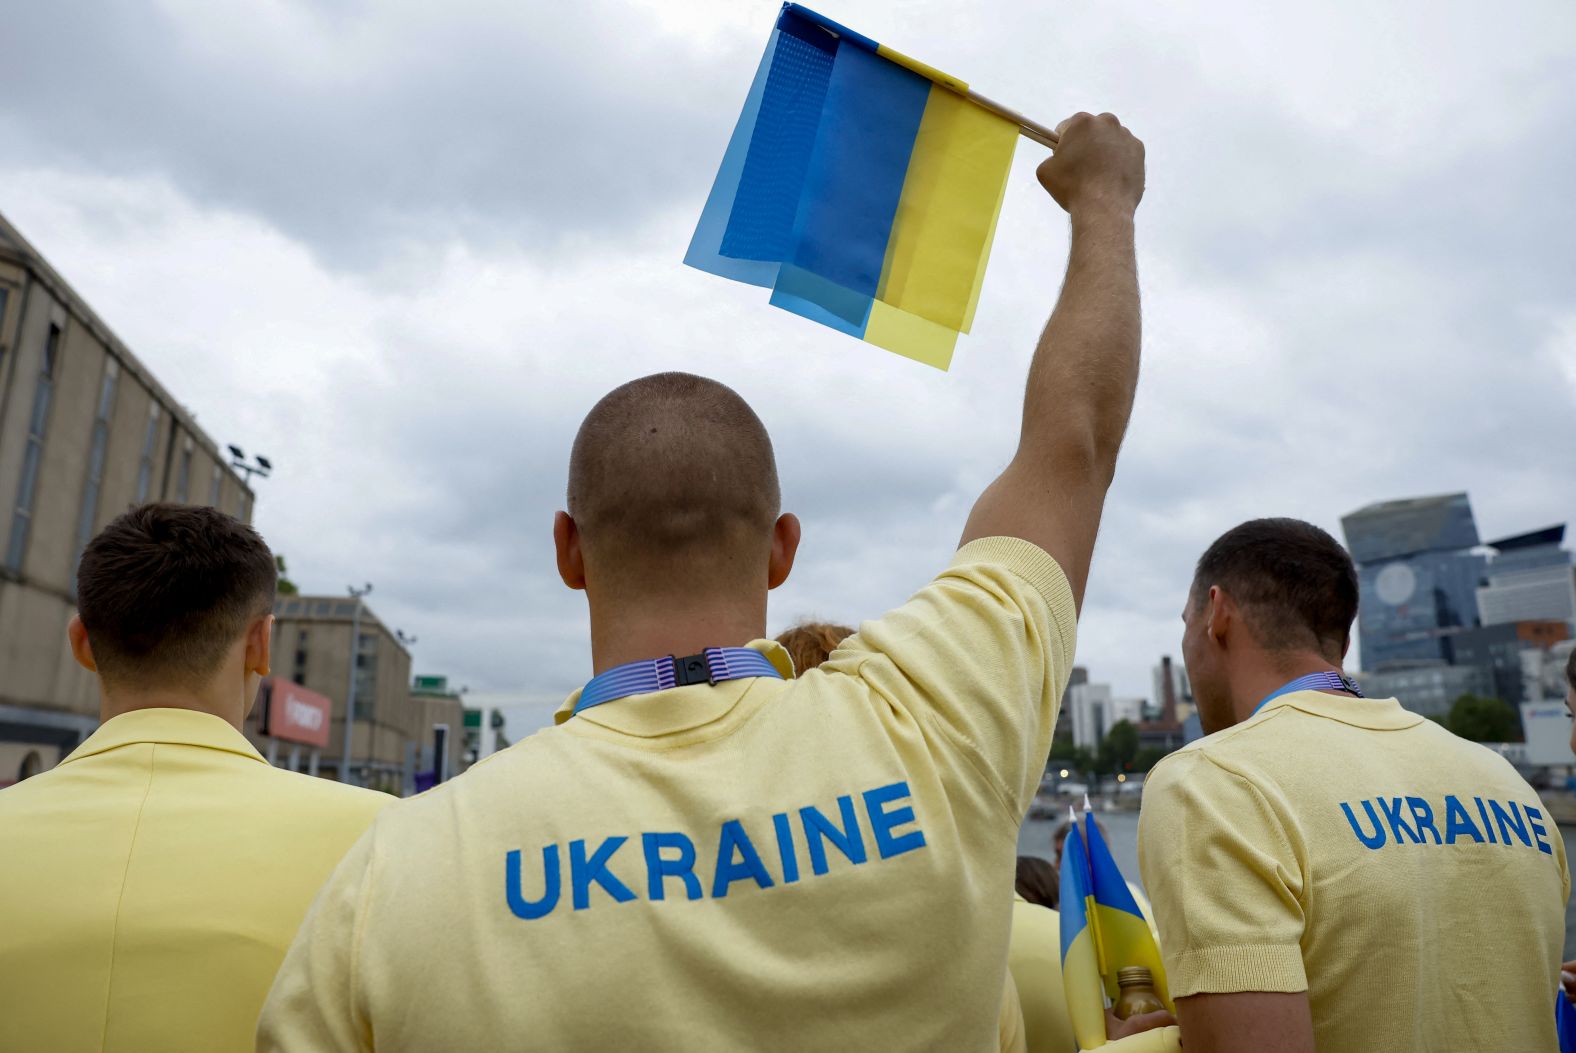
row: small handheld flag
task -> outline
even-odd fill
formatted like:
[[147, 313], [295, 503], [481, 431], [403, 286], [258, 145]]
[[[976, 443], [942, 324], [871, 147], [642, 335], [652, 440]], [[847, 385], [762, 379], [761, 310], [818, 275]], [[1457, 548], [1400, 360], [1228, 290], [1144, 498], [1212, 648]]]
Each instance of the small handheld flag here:
[[967, 85], [792, 2], [782, 8], [684, 260], [689, 266], [772, 290], [772, 304], [943, 370], [949, 365], [957, 337], [972, 325], [1017, 136], [1021, 133], [1053, 146], [1055, 133], [969, 90]]
[[1091, 871], [1076, 817], [1070, 807], [1071, 826], [1063, 846], [1059, 898], [1062, 968], [1064, 992], [1075, 1039], [1080, 1049], [1090, 1050], [1106, 1044], [1105, 1003], [1097, 937], [1092, 926], [1096, 912]]
[[1060, 879], [1060, 898], [1064, 992], [1079, 1049], [1090, 1050], [1106, 1044], [1105, 1013], [1108, 998], [1114, 1002], [1119, 996], [1118, 973], [1123, 968], [1140, 965], [1150, 970], [1156, 991], [1168, 1010], [1175, 1013], [1159, 950], [1145, 918], [1091, 815], [1086, 797], [1083, 827], [1070, 807], [1071, 827], [1064, 843]]
[[1175, 1013], [1175, 1006], [1170, 996], [1160, 952], [1147, 922], [1090, 813], [1087, 809], [1084, 814], [1084, 836], [1087, 859], [1090, 867], [1103, 977], [1107, 996], [1114, 1001], [1119, 996], [1118, 969], [1141, 965], [1150, 970], [1156, 992], [1169, 1011]]

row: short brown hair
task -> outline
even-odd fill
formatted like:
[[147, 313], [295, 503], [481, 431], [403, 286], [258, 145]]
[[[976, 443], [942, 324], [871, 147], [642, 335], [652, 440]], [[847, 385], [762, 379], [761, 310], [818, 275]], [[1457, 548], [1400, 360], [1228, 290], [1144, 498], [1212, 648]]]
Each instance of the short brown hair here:
[[159, 503], [139, 506], [115, 518], [84, 550], [77, 573], [78, 608], [100, 675], [107, 680], [141, 683], [170, 682], [182, 685], [200, 685], [217, 671], [226, 654], [252, 618], [271, 612], [277, 581], [276, 559], [259, 535], [247, 525], [212, 508]]
[[1568, 657], [1565, 670], [1567, 681], [1572, 690], [1576, 690], [1576, 649], [1573, 649]]
[[[576, 436], [570, 459], [567, 501], [589, 559], [615, 571], [620, 580], [638, 587], [675, 588], [708, 584], [734, 566], [765, 575], [772, 527], [779, 513], [780, 491], [771, 441], [762, 422], [740, 395], [719, 382], [685, 373], [660, 373], [626, 383], [602, 398], [587, 415]], [[699, 556], [714, 557], [708, 577], [686, 576]]]
[[796, 672], [801, 673], [820, 666], [843, 640], [854, 634], [855, 629], [833, 623], [812, 621], [799, 624], [784, 631], [775, 639], [789, 652]]
[[1314, 525], [1292, 518], [1268, 518], [1248, 521], [1222, 535], [1200, 556], [1192, 588], [1194, 605], [1201, 606], [1211, 586], [1218, 586], [1242, 607], [1244, 618], [1261, 646], [1270, 651], [1292, 651], [1310, 647], [1337, 663], [1346, 649], [1359, 604], [1358, 578], [1350, 555], [1330, 534]]
[[1053, 909], [1057, 909], [1059, 901], [1059, 870], [1052, 862], [1039, 857], [1019, 855], [1016, 863], [1015, 892], [1028, 902]]

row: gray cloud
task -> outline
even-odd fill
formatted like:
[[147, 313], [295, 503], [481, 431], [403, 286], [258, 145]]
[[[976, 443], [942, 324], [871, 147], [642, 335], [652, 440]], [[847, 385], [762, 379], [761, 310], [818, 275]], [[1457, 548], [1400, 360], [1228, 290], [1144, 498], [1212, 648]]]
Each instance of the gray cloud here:
[[366, 268], [398, 246], [447, 241], [534, 243], [545, 251], [570, 252], [574, 236], [615, 230], [639, 221], [689, 186], [690, 155], [720, 152], [730, 120], [726, 105], [694, 105], [696, 99], [743, 99], [750, 67], [709, 60], [703, 49], [638, 7], [602, 0], [563, 5], [285, 5], [176, 10], [124, 0], [102, 4], [29, 4], [9, 13], [0, 58], [0, 132], [12, 151], [68, 167], [164, 176], [195, 200], [258, 213], [335, 264]]
[[[857, 622], [900, 602], [946, 561], [974, 497], [1011, 452], [1024, 367], [1058, 284], [1066, 224], [1032, 181], [1033, 148], [1019, 151], [977, 324], [948, 376], [925, 370], [768, 308], [761, 295], [677, 264], [776, 5], [714, 6], [719, 17], [604, 3], [507, 15], [457, 8], [440, 21], [404, 8], [285, 8], [241, 47], [211, 14], [115, 7], [75, 32], [79, 55], [0, 54], [0, 204], [221, 438], [268, 451], [282, 467], [259, 498], [258, 522], [306, 587], [328, 591], [371, 577], [380, 616], [419, 635], [418, 666], [451, 674], [491, 698], [542, 702], [572, 689], [588, 672], [583, 600], [556, 582], [548, 537], [575, 424], [598, 395], [631, 376], [670, 367], [716, 375], [750, 397], [775, 435], [787, 502], [807, 523], [799, 570], [772, 603], [773, 629], [804, 613]], [[842, 17], [1049, 120], [1077, 106], [1122, 112], [1147, 140], [1151, 170], [1141, 224], [1147, 355], [1135, 418], [1105, 519], [1081, 631], [1080, 660], [1124, 694], [1147, 694], [1149, 665], [1176, 647], [1179, 608], [1196, 554], [1219, 532], [1253, 515], [1296, 514], [1336, 531], [1340, 514], [1380, 498], [1468, 488], [1486, 537], [1568, 518], [1574, 509], [1565, 452], [1576, 447], [1576, 311], [1569, 280], [1576, 31], [1557, 2], [1487, 21], [1473, 4], [1319, 6], [1287, 13], [1240, 3], [1186, 11], [1011, 5], [1012, 33], [949, 4], [856, 5]], [[65, 32], [59, 5], [32, 5], [11, 42]]]

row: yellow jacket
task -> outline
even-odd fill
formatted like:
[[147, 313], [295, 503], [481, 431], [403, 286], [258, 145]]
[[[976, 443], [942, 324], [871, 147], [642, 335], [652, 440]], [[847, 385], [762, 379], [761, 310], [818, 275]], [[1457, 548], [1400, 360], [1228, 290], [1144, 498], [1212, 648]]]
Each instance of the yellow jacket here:
[[251, 1050], [261, 1002], [311, 900], [342, 855], [392, 797], [272, 768], [234, 727], [214, 715], [180, 709], [151, 709], [119, 715], [104, 724], [56, 768], [0, 792], [0, 1050], [113, 1051]]

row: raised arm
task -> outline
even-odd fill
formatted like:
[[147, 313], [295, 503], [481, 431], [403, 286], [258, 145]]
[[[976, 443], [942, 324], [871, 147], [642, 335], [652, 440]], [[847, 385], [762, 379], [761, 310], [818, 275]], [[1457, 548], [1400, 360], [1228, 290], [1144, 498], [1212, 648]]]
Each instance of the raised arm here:
[[1144, 146], [1109, 113], [1094, 117], [1081, 112], [1060, 125], [1061, 144], [1036, 173], [1047, 191], [1070, 214], [1072, 232], [1068, 266], [1059, 300], [1042, 334], [1029, 371], [1019, 446], [1012, 461], [976, 502], [965, 529], [963, 543], [987, 536], [1015, 536], [1036, 544], [1058, 560], [1081, 606], [1102, 509], [1131, 411], [1139, 368], [1140, 320], [1134, 240], [1134, 213], [1144, 190]]

